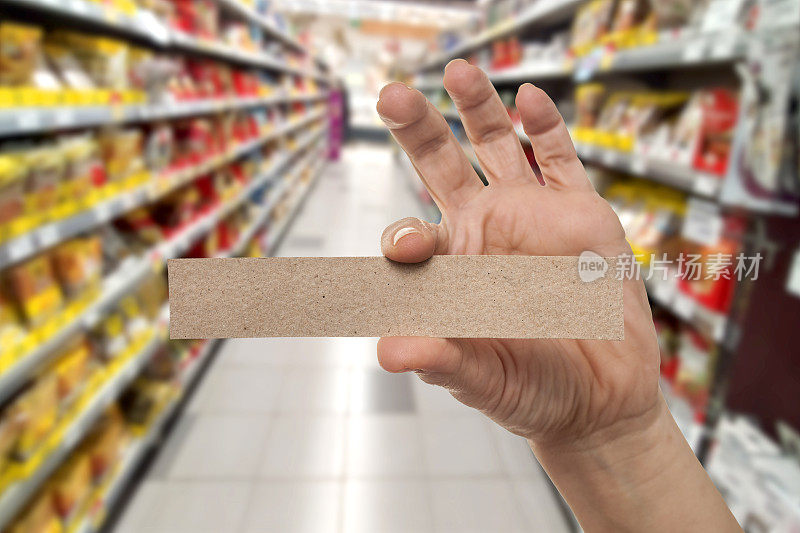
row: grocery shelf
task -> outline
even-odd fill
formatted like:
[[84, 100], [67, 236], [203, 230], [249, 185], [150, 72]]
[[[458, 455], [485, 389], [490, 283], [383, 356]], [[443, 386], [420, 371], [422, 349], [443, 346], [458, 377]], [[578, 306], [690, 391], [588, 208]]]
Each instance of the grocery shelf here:
[[51, 107], [0, 109], [0, 137], [42, 134], [54, 131], [101, 126], [111, 124], [180, 118], [253, 107], [277, 105], [285, 103], [318, 101], [326, 97], [326, 92], [309, 94], [280, 94], [262, 97], [236, 97], [222, 99], [155, 104], [107, 106]]
[[521, 30], [534, 24], [545, 24], [565, 20], [570, 17], [583, 2], [583, 0], [550, 0], [548, 1], [539, 1], [532, 4], [517, 15], [483, 31], [474, 38], [468, 40], [452, 49], [438, 54], [422, 66], [420, 70], [427, 70], [439, 66], [472, 50], [485, 45], [494, 40]]
[[125, 263], [116, 271], [103, 281], [99, 297], [84, 309], [66, 320], [64, 324], [46, 338], [37, 343], [33, 350], [24, 354], [11, 366], [0, 374], [0, 403], [4, 402], [19, 390], [41, 364], [45, 362], [55, 349], [64, 345], [66, 341], [76, 333], [97, 323], [100, 316], [110, 307], [134, 289], [151, 272], [151, 266], [142, 261], [130, 261]]
[[[579, 156], [582, 160], [670, 186], [699, 196], [714, 199], [718, 198], [724, 178], [699, 171], [677, 164], [666, 161], [656, 161], [643, 156], [576, 142], [575, 146]], [[523, 133], [521, 137], [525, 142], [529, 142]]]
[[[166, 424], [173, 416], [181, 403], [185, 401], [185, 392], [162, 409], [150, 424], [146, 434], [132, 442], [125, 451], [124, 456], [114, 475], [105, 490], [93, 504], [89, 511], [89, 515], [84, 517], [76, 527], [74, 533], [94, 533], [102, 530], [102, 519], [117, 503], [123, 494], [124, 490], [132, 480], [139, 466], [145, 458], [148, 451], [156, 445], [163, 434]], [[217, 339], [211, 339], [202, 347], [201, 351], [182, 373], [179, 379], [182, 385], [183, 392], [192, 386], [207, 361], [221, 340]]]
[[115, 8], [96, 2], [85, 0], [0, 0], [0, 6], [7, 6], [11, 8], [21, 8], [40, 13], [54, 16], [61, 20], [67, 20], [83, 23], [99, 29], [160, 44], [167, 44], [163, 33], [153, 32], [153, 28], [148, 26], [148, 21], [141, 17], [127, 15]]
[[554, 62], [524, 63], [511, 67], [499, 70], [492, 70], [487, 73], [490, 80], [495, 83], [517, 82], [521, 83], [526, 82], [533, 82], [544, 79], [570, 77], [574, 71], [562, 62]]
[[162, 341], [160, 336], [154, 334], [151, 339], [99, 388], [86, 406], [69, 425], [53, 450], [49, 452], [33, 473], [22, 480], [7, 487], [0, 496], [0, 530], [9, 524], [37, 491], [64, 461], [89, 431], [105, 410], [127, 387], [139, 373]]
[[260, 14], [240, 0], [218, 0], [218, 3], [222, 6], [257, 24], [270, 35], [296, 51], [301, 52], [306, 52], [300, 43], [275, 26], [273, 22]]
[[276, 163], [266, 172], [252, 181], [232, 199], [208, 214], [193, 222], [171, 239], [155, 247], [142, 257], [127, 261], [115, 272], [106, 278], [103, 282], [99, 298], [68, 319], [46, 338], [40, 341], [32, 351], [22, 354], [16, 362], [0, 374], [0, 404], [15, 393], [53, 352], [74, 334], [84, 329], [93, 327], [105, 311], [138, 286], [156, 267], [161, 268], [166, 259], [178, 257], [186, 251], [203, 235], [207, 233], [229, 214], [241, 205], [255, 190], [274, 178], [289, 165], [294, 162], [296, 155], [322, 136], [317, 132], [299, 143], [293, 154]]
[[727, 316], [722, 313], [708, 309], [699, 303], [692, 297], [679, 291], [675, 279], [663, 280], [650, 279], [644, 282], [648, 295], [658, 305], [675, 316], [690, 324], [696, 329], [714, 341], [719, 342], [723, 339], [727, 323]]
[[[133, 15], [129, 15], [114, 8], [86, 0], [0, 0], [0, 7], [6, 5], [13, 8], [21, 8], [90, 26], [104, 31], [148, 41], [155, 46], [176, 48], [191, 52], [212, 55], [220, 59], [262, 67], [314, 78], [323, 81], [327, 79], [324, 75], [310, 70], [300, 69], [286, 63], [283, 59], [272, 56], [265, 52], [253, 52], [243, 51], [222, 42], [201, 39], [167, 27], [151, 14], [141, 11]], [[267, 21], [257, 17], [261, 26], [266, 28], [270, 36], [277, 38], [283, 43], [302, 50], [299, 44], [289, 38]], [[225, 5], [237, 3], [237, 0], [226, 0]], [[250, 9], [243, 7], [245, 13]]]
[[[84, 312], [81, 316], [36, 351], [35, 357], [28, 356], [23, 361], [24, 367], [19, 364], [0, 376], [0, 394], [8, 393], [13, 385], [10, 380], [11, 376], [20, 381], [25, 379], [55, 345], [89, 321], [98, 319], [103, 308], [134, 288], [153, 267], [153, 263], [177, 256], [204, 232], [214, 227], [208, 220], [219, 220], [248, 197], [254, 189], [270, 179], [293, 159], [295, 155], [320, 139], [321, 134], [317, 133], [300, 142], [294, 154], [279, 163], [239, 194], [236, 199], [203, 219], [166, 246], [159, 247], [146, 257], [136, 261], [128, 268], [115, 274], [103, 288], [101, 300]], [[69, 455], [103, 412], [121, 393], [137, 375], [163, 340], [163, 334], [155, 334], [119, 371], [94, 394], [86, 408], [80, 412], [58, 440], [58, 446], [46, 456], [32, 474], [6, 488], [0, 497], [0, 529], [8, 524], [24, 506], [36, 491]], [[104, 501], [112, 503], [147, 449], [154, 441], [179, 401], [175, 399], [162, 413], [145, 438], [137, 442], [114, 481]], [[210, 341], [179, 379], [185, 388], [191, 384], [217, 341]], [[93, 522], [84, 519], [78, 531], [93, 531]], [[236, 255], [244, 247], [240, 245], [225, 256]], [[269, 213], [277, 203], [277, 199], [268, 206]], [[168, 312], [161, 325], [165, 327], [168, 320]], [[253, 227], [267, 219], [265, 214]], [[308, 186], [299, 194], [305, 195]], [[247, 232], [251, 239], [254, 233]]]
[[271, 228], [270, 243], [269, 249], [267, 255], [271, 256], [275, 254], [279, 245], [289, 226], [294, 218], [298, 213], [306, 198], [308, 192], [316, 181], [325, 165], [321, 162], [316, 170], [312, 171], [313, 175], [311, 179], [296, 194], [297, 198], [289, 209], [287, 213], [275, 228]]
[[[609, 64], [600, 66], [600, 71], [617, 71], [650, 70], [664, 68], [678, 67], [684, 65], [720, 63], [733, 61], [744, 57], [747, 49], [747, 42], [743, 34], [735, 30], [730, 32], [718, 33], [711, 33], [685, 34], [673, 40], [664, 39], [652, 45], [619, 50], [610, 55]], [[576, 67], [576, 73], [581, 70], [579, 61]]]
[[[282, 180], [281, 183], [269, 191], [267, 200], [256, 216], [254, 222], [245, 230], [237, 243], [233, 248], [229, 255], [234, 256], [240, 256], [246, 251], [246, 247], [255, 236], [261, 228], [270, 218], [274, 209], [286, 194], [291, 190], [303, 169], [307, 166], [305, 160], [294, 173], [292, 177]], [[314, 143], [319, 137], [313, 137], [307, 141], [309, 145]], [[306, 157], [308, 161], [313, 158], [315, 154], [313, 152]], [[318, 135], [322, 136], [327, 133], [323, 131]]]
[[286, 135], [324, 117], [325, 111], [319, 111], [301, 119], [290, 122], [257, 139], [234, 148], [229, 153], [178, 173], [165, 173], [156, 177], [152, 182], [112, 199], [100, 203], [91, 209], [60, 221], [49, 223], [0, 245], [0, 269], [25, 259], [64, 240], [103, 224], [133, 209], [156, 199], [201, 176], [222, 165], [232, 161], [273, 139]]

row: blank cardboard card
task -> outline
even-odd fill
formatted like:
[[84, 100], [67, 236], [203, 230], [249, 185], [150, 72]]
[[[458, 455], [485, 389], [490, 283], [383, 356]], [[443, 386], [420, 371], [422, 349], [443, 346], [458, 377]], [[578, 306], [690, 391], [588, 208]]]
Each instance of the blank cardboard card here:
[[623, 339], [623, 309], [622, 282], [613, 275], [613, 259], [605, 259], [607, 274], [592, 281], [582, 281], [578, 271], [579, 257], [495, 256], [436, 256], [421, 264], [399, 264], [380, 257], [190, 259], [169, 260], [170, 338], [296, 337], [369, 337], [394, 335], [452, 337]]

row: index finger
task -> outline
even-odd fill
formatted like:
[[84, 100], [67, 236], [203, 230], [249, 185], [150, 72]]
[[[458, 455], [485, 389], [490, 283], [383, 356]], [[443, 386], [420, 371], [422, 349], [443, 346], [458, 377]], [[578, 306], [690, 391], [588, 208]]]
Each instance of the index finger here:
[[382, 89], [377, 106], [377, 111], [397, 141], [408, 155], [435, 202], [444, 212], [450, 207], [459, 206], [482, 190], [483, 185], [442, 115], [428, 101], [421, 93], [400, 83], [392, 83]]

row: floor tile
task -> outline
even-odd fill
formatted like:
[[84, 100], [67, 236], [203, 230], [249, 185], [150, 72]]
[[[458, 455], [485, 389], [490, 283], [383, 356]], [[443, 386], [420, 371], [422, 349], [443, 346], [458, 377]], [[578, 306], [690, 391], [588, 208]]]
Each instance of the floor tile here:
[[252, 488], [249, 482], [216, 481], [207, 482], [159, 481], [157, 489], [157, 499], [149, 509], [148, 513], [142, 522], [140, 531], [151, 531], [176, 533], [236, 531], [241, 525]]
[[414, 376], [407, 374], [392, 374], [382, 370], [366, 368], [360, 368], [353, 371], [353, 377], [350, 389], [350, 407], [349, 412], [354, 415], [361, 413], [373, 413], [377, 414], [392, 413], [412, 413], [416, 411], [416, 403], [412, 388]]
[[539, 479], [534, 478], [513, 480], [512, 485], [518, 505], [530, 531], [537, 531], [557, 533], [570, 533], [571, 529], [566, 521], [558, 501], [559, 497], [549, 484], [543, 472]]
[[346, 466], [348, 476], [357, 478], [416, 477], [426, 474], [420, 433], [421, 427], [417, 417], [410, 415], [364, 415], [350, 419], [346, 440], [347, 445]]
[[283, 379], [284, 372], [280, 369], [272, 368], [255, 371], [247, 368], [231, 368], [220, 365], [206, 376], [206, 380], [189, 406], [190, 411], [211, 414], [246, 413], [269, 413], [275, 410]]
[[306, 416], [290, 415], [276, 417], [273, 421], [262, 453], [259, 474], [261, 478], [300, 479], [337, 479], [343, 474], [346, 419], [340, 416], [322, 416], [316, 415]]
[[432, 531], [433, 523], [430, 502], [429, 482], [425, 481], [350, 481], [345, 484], [344, 507], [344, 529], [345, 533], [402, 532], [421, 532]]
[[431, 475], [435, 478], [439, 476], [500, 475], [502, 471], [500, 460], [485, 424], [479, 417], [467, 415], [441, 415], [425, 417], [422, 421], [425, 458]]
[[351, 374], [347, 369], [339, 368], [331, 368], [322, 370], [305, 368], [293, 368], [287, 375], [276, 409], [282, 414], [291, 413], [306, 413], [345, 414], [348, 408], [349, 396], [349, 389]]
[[454, 532], [475, 532], [486, 533], [493, 532], [524, 531], [526, 524], [515, 502], [510, 482], [500, 479], [486, 479], [480, 480], [458, 479], [457, 480], [439, 481], [434, 480], [431, 485], [434, 520], [437, 531]]
[[269, 421], [268, 415], [248, 415], [226, 414], [224, 415], [200, 415], [196, 417], [181, 446], [173, 455], [172, 462], [166, 469], [168, 479], [255, 479], [261, 451], [266, 441]]
[[341, 483], [329, 481], [305, 482], [290, 482], [260, 482], [255, 486], [242, 527], [243, 533], [270, 533], [275, 532], [296, 533], [303, 532], [316, 533], [335, 532], [339, 530], [340, 519]]

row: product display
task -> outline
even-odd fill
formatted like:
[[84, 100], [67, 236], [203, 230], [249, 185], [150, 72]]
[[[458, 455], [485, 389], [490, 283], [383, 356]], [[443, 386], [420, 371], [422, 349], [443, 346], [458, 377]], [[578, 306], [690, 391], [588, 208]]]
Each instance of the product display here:
[[[128, 482], [127, 475], [155, 442], [214, 345], [167, 341], [167, 293], [164, 267], [166, 258], [240, 255], [249, 249], [254, 236], [271, 223], [274, 208], [286, 197], [305, 192], [309, 185], [297, 178], [319, 155], [324, 139], [328, 79], [323, 64], [275, 26], [276, 18], [264, 3], [252, 6], [235, 2], [166, 0], [92, 2], [77, 0], [70, 5], [46, 6], [33, 1], [0, 22], [0, 530], [16, 532], [97, 531], [115, 503], [105, 498]], [[62, 10], [73, 10], [61, 25], [52, 23]]]

